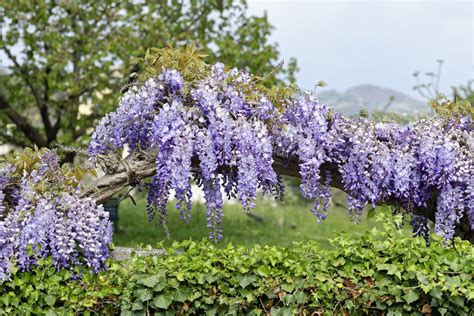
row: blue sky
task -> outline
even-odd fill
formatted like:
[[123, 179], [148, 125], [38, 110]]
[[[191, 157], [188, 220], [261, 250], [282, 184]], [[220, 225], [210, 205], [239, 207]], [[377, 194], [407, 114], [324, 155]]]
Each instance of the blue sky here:
[[473, 5], [471, 1], [391, 1], [387, 0], [371, 1], [334, 1], [248, 0], [250, 14], [259, 15], [266, 11], [270, 22], [275, 28], [271, 39], [278, 43], [282, 58], [297, 57], [300, 69], [297, 78], [299, 85], [304, 88], [311, 88], [319, 79], [328, 82], [328, 89], [344, 90], [358, 84], [374, 84], [395, 89], [415, 97], [419, 95], [411, 88], [416, 84], [412, 75], [417, 69], [424, 73], [437, 70], [437, 59], [444, 59], [440, 88], [444, 93], [449, 93], [452, 85], [464, 84], [473, 77], [473, 62], [474, 58], [473, 39]]

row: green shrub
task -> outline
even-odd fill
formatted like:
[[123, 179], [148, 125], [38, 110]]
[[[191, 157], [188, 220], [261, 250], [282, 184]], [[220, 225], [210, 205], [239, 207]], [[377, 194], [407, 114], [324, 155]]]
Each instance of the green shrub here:
[[[422, 238], [409, 238], [389, 224], [381, 231], [374, 228], [358, 239], [343, 235], [331, 240], [332, 249], [324, 249], [315, 243], [298, 243], [290, 248], [255, 246], [251, 249], [230, 245], [219, 249], [207, 241], [198, 242], [190, 241], [175, 244], [166, 250], [168, 255], [149, 257], [132, 256], [129, 260], [110, 263], [108, 271], [95, 275], [76, 267], [73, 272], [64, 270], [56, 272], [49, 259], [42, 259], [39, 267], [28, 273], [15, 271], [11, 280], [1, 284], [0, 314], [26, 314], [30, 313], [69, 314], [86, 313], [137, 315], [154, 314], [246, 314], [257, 315], [269, 313], [273, 315], [306, 314], [330, 315], [343, 313], [353, 315], [376, 314], [396, 315], [400, 314], [467, 315], [473, 307], [474, 289], [472, 270], [474, 263], [474, 248], [470, 243], [457, 239], [447, 246], [434, 235], [429, 246]], [[77, 282], [70, 278], [81, 273], [83, 278]]]

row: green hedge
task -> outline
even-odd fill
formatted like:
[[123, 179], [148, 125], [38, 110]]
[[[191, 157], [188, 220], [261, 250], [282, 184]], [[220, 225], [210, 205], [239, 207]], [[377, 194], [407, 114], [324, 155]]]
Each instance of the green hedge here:
[[[356, 239], [343, 235], [332, 240], [333, 249], [325, 251], [315, 243], [299, 243], [290, 248], [264, 247], [257, 246], [251, 249], [229, 245], [220, 249], [206, 241], [198, 242], [189, 241], [177, 244], [166, 250], [169, 254], [158, 257], [143, 257], [133, 256], [130, 260], [110, 263], [108, 271], [95, 275], [78, 268], [73, 271], [55, 271], [48, 260], [42, 260], [39, 267], [28, 273], [16, 271], [11, 281], [0, 283], [0, 314], [96, 314], [146, 315], [151, 314], [247, 314], [258, 315], [270, 313], [274, 315], [304, 314], [329, 315], [335, 314], [354, 315], [374, 314], [395, 315], [403, 314], [466, 315], [473, 309], [474, 292], [473, 272], [474, 262], [474, 247], [467, 242], [456, 240], [448, 248], [435, 236], [428, 247], [421, 238], [407, 238], [392, 226], [386, 223], [384, 231], [373, 230]], [[71, 280], [74, 274], [83, 274], [80, 281]]]

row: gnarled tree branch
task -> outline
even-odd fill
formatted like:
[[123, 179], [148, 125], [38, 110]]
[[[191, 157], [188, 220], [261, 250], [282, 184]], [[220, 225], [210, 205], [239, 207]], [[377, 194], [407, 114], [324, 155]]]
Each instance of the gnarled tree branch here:
[[[153, 155], [140, 154], [138, 155], [129, 155], [111, 174], [107, 174], [98, 179], [94, 184], [94, 188], [84, 192], [83, 196], [92, 198], [98, 203], [102, 203], [124, 188], [131, 184], [131, 177], [141, 179], [149, 177], [154, 175], [156, 171], [156, 162]], [[285, 158], [278, 156], [274, 156], [273, 168], [277, 174], [300, 178], [298, 158], [293, 157]], [[325, 163], [319, 168], [324, 182], [324, 176], [327, 171], [331, 173], [331, 186], [346, 192], [341, 176], [336, 165], [331, 163]], [[471, 229], [467, 216], [463, 216], [456, 227], [456, 235], [474, 244], [474, 230]], [[414, 208], [413, 213], [423, 216], [434, 222], [435, 218], [437, 192], [433, 192], [432, 197], [426, 207]], [[394, 205], [398, 205], [401, 203], [393, 198], [382, 201], [380, 204]], [[193, 167], [198, 169], [198, 161], [193, 161]]]
[[22, 115], [12, 108], [4, 96], [0, 94], [0, 110], [18, 127], [20, 131], [22, 131], [26, 138], [30, 140], [35, 144], [40, 147], [47, 147], [47, 141], [42, 137], [40, 132], [33, 126], [29, 123], [27, 118]]

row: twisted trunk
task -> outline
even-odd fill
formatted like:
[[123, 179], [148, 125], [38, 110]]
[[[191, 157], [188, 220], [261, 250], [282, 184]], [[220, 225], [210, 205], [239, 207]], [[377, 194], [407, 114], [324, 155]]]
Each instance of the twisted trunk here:
[[[136, 184], [136, 179], [143, 179], [154, 175], [156, 171], [156, 166], [155, 155], [143, 153], [145, 154], [132, 155], [128, 156], [123, 163], [116, 164], [117, 167], [110, 173], [103, 176], [96, 180], [92, 188], [84, 192], [82, 196], [92, 198], [98, 203], [102, 203], [127, 186]], [[273, 168], [277, 174], [295, 177], [300, 177], [298, 159], [294, 157], [287, 158], [274, 156]], [[320, 169], [323, 182], [326, 171], [330, 171], [332, 179], [331, 186], [338, 189], [345, 191], [341, 176], [336, 165], [331, 163], [324, 163]], [[474, 243], [474, 230], [471, 229], [467, 216], [463, 216], [456, 227], [456, 236]], [[436, 201], [437, 194], [435, 192], [426, 207], [416, 208], [413, 210], [415, 214], [424, 216], [433, 222], [435, 221]], [[396, 205], [400, 205], [397, 199], [392, 198], [383, 201], [379, 204]], [[198, 168], [198, 161], [193, 161], [193, 167]]]

